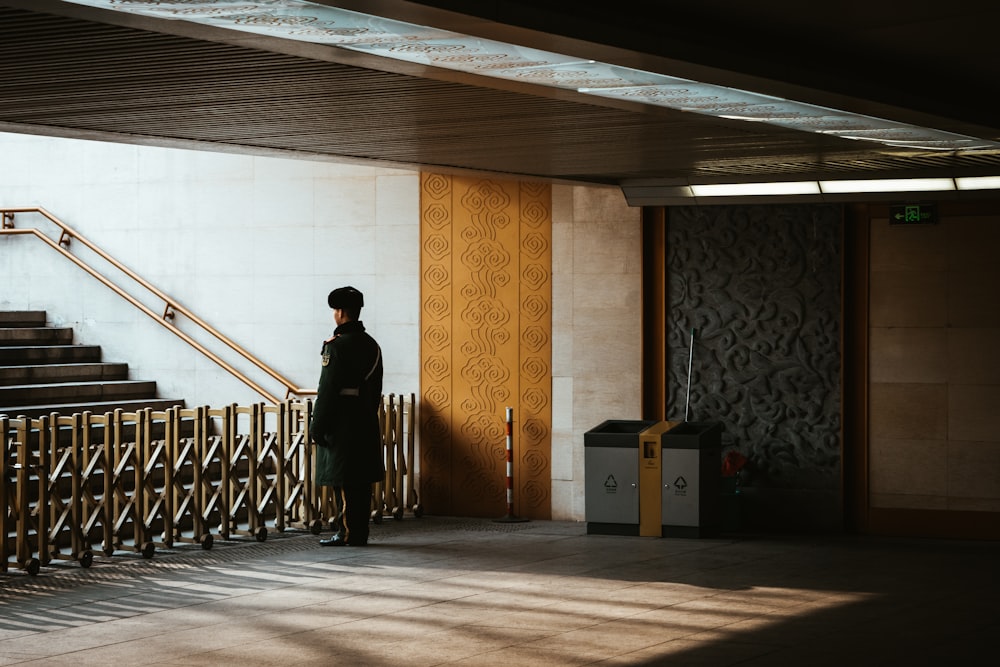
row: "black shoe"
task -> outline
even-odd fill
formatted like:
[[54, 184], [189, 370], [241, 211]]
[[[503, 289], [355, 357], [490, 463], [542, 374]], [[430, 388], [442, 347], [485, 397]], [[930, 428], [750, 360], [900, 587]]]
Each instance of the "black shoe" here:
[[319, 542], [320, 546], [346, 546], [349, 544], [341, 535], [337, 534], [328, 539], [321, 539]]

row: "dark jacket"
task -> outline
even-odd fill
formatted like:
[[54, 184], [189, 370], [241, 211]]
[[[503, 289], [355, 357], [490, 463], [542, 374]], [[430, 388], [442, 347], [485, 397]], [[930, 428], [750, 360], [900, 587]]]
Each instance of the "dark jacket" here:
[[376, 341], [367, 333], [361, 321], [351, 321], [337, 327], [332, 338], [324, 342], [322, 350], [322, 366], [310, 429], [311, 438], [317, 444], [316, 481], [318, 485], [339, 486], [375, 482], [382, 479], [384, 472], [382, 460], [381, 433], [378, 414], [382, 396], [383, 367], [380, 349]]

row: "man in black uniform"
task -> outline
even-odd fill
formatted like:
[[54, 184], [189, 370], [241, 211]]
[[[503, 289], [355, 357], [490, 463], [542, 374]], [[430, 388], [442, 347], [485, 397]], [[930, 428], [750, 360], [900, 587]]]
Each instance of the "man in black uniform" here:
[[310, 429], [311, 438], [318, 446], [316, 464], [316, 481], [318, 485], [333, 486], [342, 504], [343, 522], [341, 530], [332, 537], [319, 541], [322, 546], [364, 546], [368, 541], [372, 485], [384, 476], [378, 410], [382, 397], [383, 366], [379, 344], [368, 334], [359, 318], [364, 303], [362, 293], [351, 286], [337, 288], [328, 295], [328, 303], [337, 326], [332, 337], [324, 341], [322, 349], [322, 367]]

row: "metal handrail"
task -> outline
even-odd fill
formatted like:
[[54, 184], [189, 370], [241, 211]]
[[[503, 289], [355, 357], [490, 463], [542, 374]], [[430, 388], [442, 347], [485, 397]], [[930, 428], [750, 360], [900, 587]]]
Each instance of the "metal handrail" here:
[[[250, 362], [286, 388], [286, 396], [315, 394], [316, 390], [299, 387], [214, 328], [74, 230], [43, 207], [23, 208], [0, 208], [2, 219], [0, 234], [23, 235], [34, 235], [134, 306], [258, 393], [274, 403], [281, 403], [280, 399], [269, 392], [185, 333], [170, 321], [179, 313]], [[164, 313], [159, 315], [119, 287], [88, 264], [67, 249], [73, 238], [79, 242], [154, 295], [165, 302]], [[39, 213], [63, 230], [57, 243], [36, 228], [17, 229], [12, 225], [15, 213]]]

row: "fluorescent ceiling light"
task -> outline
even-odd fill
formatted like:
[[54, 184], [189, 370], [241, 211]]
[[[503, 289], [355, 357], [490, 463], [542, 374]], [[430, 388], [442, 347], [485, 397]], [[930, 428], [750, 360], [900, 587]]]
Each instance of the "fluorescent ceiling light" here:
[[571, 90], [586, 94], [658, 106], [725, 119], [763, 123], [797, 130], [920, 150], [969, 151], [1000, 148], [998, 142], [769, 96], [746, 91], [488, 40], [300, 0], [62, 0], [71, 3], [160, 18], [185, 20], [229, 29], [327, 45], [405, 61], [485, 76]]
[[962, 190], [967, 190], [1000, 189], [1000, 177], [996, 176], [988, 176], [984, 177], [959, 177], [955, 179], [956, 183], [957, 189]]
[[869, 197], [875, 196], [899, 198], [902, 193], [935, 192], [962, 190], [1000, 190], [1000, 176], [964, 178], [887, 179], [869, 180], [809, 181], [766, 183], [735, 183], [688, 185], [658, 183], [654, 180], [625, 181], [621, 186], [630, 205], [674, 205], [699, 198], [706, 200], [712, 198], [719, 200], [730, 198], [734, 200], [751, 201], [755, 197], [781, 197], [864, 194]]
[[691, 190], [694, 196], [698, 197], [729, 196], [782, 195], [796, 195], [821, 194], [819, 184], [813, 180], [803, 182], [778, 182], [756, 183], [691, 185]]
[[839, 194], [850, 193], [908, 192], [929, 191], [944, 191], [955, 190], [955, 184], [952, 178], [920, 178], [916, 179], [883, 179], [863, 180], [819, 181], [823, 193]]

